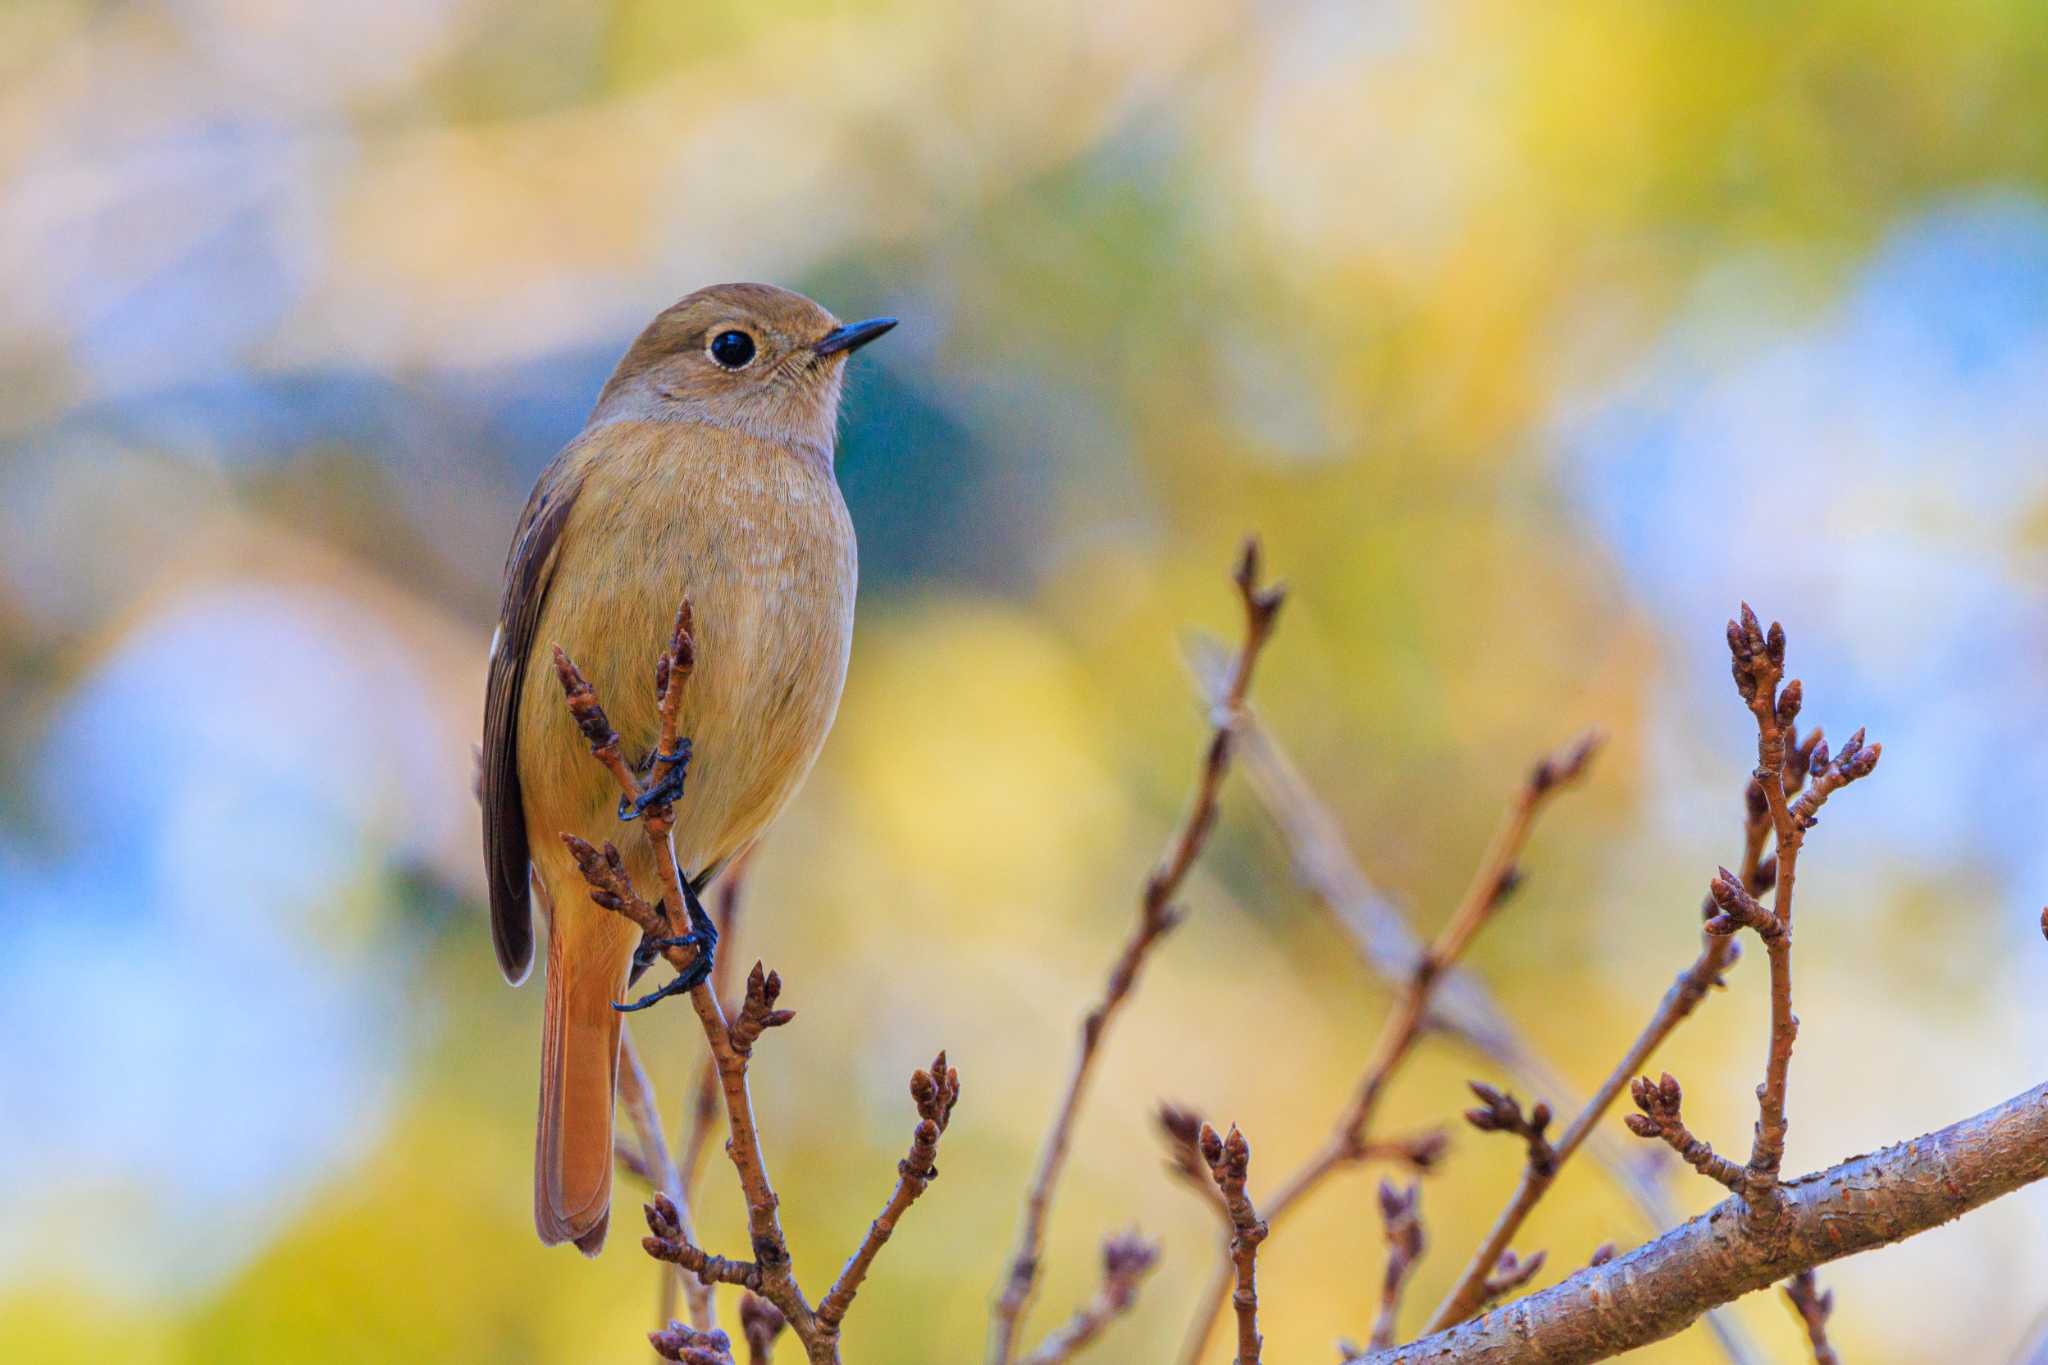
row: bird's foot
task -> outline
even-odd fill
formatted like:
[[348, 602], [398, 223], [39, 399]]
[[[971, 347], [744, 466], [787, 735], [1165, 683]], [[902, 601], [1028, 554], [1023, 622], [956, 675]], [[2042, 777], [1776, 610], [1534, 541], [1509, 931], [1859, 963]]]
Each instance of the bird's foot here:
[[675, 753], [653, 755], [653, 766], [669, 765], [660, 779], [650, 784], [635, 799], [621, 796], [616, 815], [622, 822], [637, 819], [652, 807], [671, 805], [683, 797], [692, 749], [691, 742], [686, 738], [679, 740]]
[[670, 996], [691, 991], [709, 979], [713, 970], [715, 949], [719, 940], [717, 931], [689, 879], [685, 877], [682, 881], [691, 930], [687, 934], [671, 937], [645, 937], [636, 953], [636, 961], [646, 959], [650, 964], [655, 955], [670, 947], [691, 947], [697, 950], [691, 964], [668, 983], [629, 1004], [614, 1002], [613, 1009], [622, 1012], [633, 1012], [645, 1009]]

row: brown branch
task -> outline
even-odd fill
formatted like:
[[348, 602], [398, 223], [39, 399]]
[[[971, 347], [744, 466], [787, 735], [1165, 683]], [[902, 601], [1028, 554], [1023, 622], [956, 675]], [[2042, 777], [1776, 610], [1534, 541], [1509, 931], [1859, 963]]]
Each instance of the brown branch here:
[[1704, 933], [1718, 937], [1730, 937], [1742, 928], [1749, 928], [1767, 943], [1782, 936], [1786, 931], [1776, 914], [1766, 908], [1745, 889], [1736, 875], [1722, 867], [1710, 884], [1709, 899], [1717, 912], [1705, 922]]
[[1050, 1205], [1071, 1145], [1073, 1129], [1105, 1034], [1135, 985], [1146, 958], [1157, 941], [1179, 923], [1183, 913], [1170, 903], [1202, 850], [1215, 823], [1221, 786], [1229, 765], [1234, 724], [1243, 711], [1254, 668], [1272, 632], [1285, 592], [1281, 585], [1261, 586], [1259, 542], [1246, 540], [1233, 575], [1244, 614], [1244, 630], [1230, 682], [1211, 718], [1211, 732], [1192, 803], [1161, 859], [1146, 879], [1140, 899], [1138, 920], [1115, 963], [1101, 999], [1084, 1018], [1069, 1075], [1027, 1192], [1017, 1241], [992, 1310], [987, 1352], [988, 1365], [1008, 1365], [1016, 1353], [1024, 1315], [1037, 1284]]
[[[679, 1164], [683, 1193], [693, 1197], [721, 1108], [719, 1080], [715, 1056], [706, 1056], [691, 1100], [687, 1134]], [[713, 917], [723, 951], [715, 957], [710, 987], [720, 1001], [733, 1001], [731, 975], [737, 958], [735, 931], [750, 852], [742, 855], [719, 879], [719, 893]], [[728, 1006], [728, 1011], [738, 1009], [737, 1003]]]
[[1758, 762], [1754, 777], [1765, 796], [1777, 843], [1776, 896], [1772, 913], [1779, 932], [1767, 943], [1770, 970], [1771, 1022], [1765, 1081], [1758, 1089], [1759, 1114], [1749, 1167], [1757, 1195], [1764, 1196], [1776, 1183], [1788, 1126], [1785, 1114], [1786, 1088], [1797, 1023], [1791, 1009], [1790, 940], [1792, 897], [1802, 830], [1789, 809], [1784, 776], [1788, 728], [1796, 717], [1804, 695], [1796, 679], [1780, 692], [1786, 644], [1783, 628], [1774, 621], [1766, 632], [1747, 603], [1741, 604], [1740, 620], [1729, 620], [1726, 632], [1737, 691], [1755, 717], [1758, 735]]
[[[1759, 723], [1759, 768], [1745, 788], [1745, 844], [1740, 875], [1721, 868], [1704, 906], [1707, 936], [1700, 956], [1673, 984], [1650, 1023], [1558, 1144], [1559, 1162], [1569, 1156], [1673, 1028], [1693, 1011], [1739, 953], [1731, 935], [1744, 926], [1756, 931], [1773, 953], [1774, 1019], [1788, 1022], [1782, 1033], [1774, 1028], [1772, 1057], [1788, 1065], [1794, 1020], [1790, 1017], [1789, 952], [1790, 883], [1800, 843], [1828, 795], [1875, 766], [1875, 754], [1862, 750], [1860, 733], [1851, 744], [1851, 771], [1836, 774], [1818, 729], [1800, 739], [1795, 724], [1803, 693], [1795, 682], [1777, 692], [1785, 652], [1782, 628], [1763, 632], [1745, 606], [1742, 625], [1730, 622], [1731, 657], [1739, 691]], [[1432, 1319], [1428, 1331], [1440, 1331], [1469, 1317], [1484, 1305], [1484, 1278], [1555, 1178], [1527, 1170], [1514, 1196]], [[1647, 1113], [1631, 1116], [1631, 1127], [1668, 1140], [1700, 1169], [1725, 1184], [1732, 1166], [1679, 1125], [1673, 1131]], [[1765, 909], [1757, 898], [1776, 889], [1783, 912]], [[1763, 851], [1774, 835], [1780, 836], [1780, 853], [1766, 860]], [[1777, 1130], [1782, 1138], [1782, 1070]], [[1661, 1105], [1662, 1087], [1647, 1087]], [[1763, 764], [1776, 762], [1768, 782]]]
[[[1788, 753], [1797, 742], [1794, 724], [1803, 703], [1803, 688], [1797, 678], [1783, 684], [1786, 639], [1782, 626], [1774, 621], [1766, 632], [1746, 602], [1738, 620], [1728, 621], [1726, 633], [1737, 690], [1757, 721], [1759, 762], [1754, 776], [1765, 798], [1776, 836], [1775, 900], [1766, 925], [1760, 905], [1726, 905], [1709, 929], [1729, 934], [1742, 925], [1756, 929], [1765, 940], [1770, 968], [1771, 1026], [1764, 1081], [1758, 1088], [1759, 1116], [1747, 1172], [1749, 1196], [1759, 1207], [1767, 1206], [1778, 1181], [1789, 1125], [1786, 1110], [1789, 1067], [1799, 1025], [1792, 1008], [1791, 961], [1796, 864], [1807, 831], [1817, 823], [1819, 809], [1833, 792], [1870, 773], [1878, 762], [1882, 746], [1866, 746], [1860, 729], [1832, 760], [1818, 732], [1809, 737], [1809, 752], [1792, 766], [1806, 770], [1807, 790], [1793, 801], [1796, 785], [1787, 778]], [[1727, 876], [1716, 881], [1716, 903]]]
[[731, 1284], [759, 1292], [763, 1284], [763, 1270], [758, 1263], [736, 1261], [709, 1253], [696, 1244], [682, 1226], [676, 1207], [665, 1193], [657, 1192], [644, 1210], [650, 1235], [643, 1239], [643, 1248], [651, 1258], [677, 1265], [704, 1284]]
[[[646, 1207], [651, 1235], [642, 1244], [651, 1256], [680, 1265], [704, 1283], [740, 1284], [772, 1304], [801, 1343], [812, 1365], [837, 1365], [840, 1318], [823, 1319], [811, 1308], [796, 1278], [752, 1108], [747, 1072], [753, 1046], [765, 1030], [787, 1023], [793, 1012], [776, 1008], [781, 979], [756, 965], [736, 1021], [730, 1022], [708, 979], [689, 991], [709, 1048], [727, 1120], [727, 1145], [746, 1205], [752, 1261], [735, 1261], [703, 1252], [686, 1234], [682, 1212], [664, 1190]], [[679, 607], [672, 635], [654, 670], [659, 733], [646, 787], [622, 758], [619, 741], [590, 685], [560, 646], [554, 648], [555, 667], [571, 712], [597, 760], [613, 777], [628, 802], [637, 802], [653, 783], [686, 764], [690, 745], [676, 734], [682, 691], [695, 663], [688, 598]], [[567, 831], [560, 835], [592, 887], [592, 901], [629, 919], [649, 938], [668, 938], [690, 898], [671, 841], [675, 813], [667, 801], [647, 804], [640, 827], [667, 888], [663, 901], [651, 906], [632, 884], [618, 849], [608, 842], [600, 849]], [[660, 953], [680, 974], [695, 964], [696, 948], [669, 942]], [[694, 1339], [683, 1345], [704, 1350]]]
[[1208, 1165], [1220, 1196], [1229, 1232], [1229, 1256], [1234, 1269], [1235, 1289], [1232, 1298], [1238, 1324], [1238, 1345], [1233, 1365], [1259, 1365], [1263, 1344], [1258, 1328], [1258, 1302], [1256, 1284], [1256, 1261], [1259, 1247], [1269, 1234], [1269, 1224], [1260, 1217], [1247, 1192], [1249, 1144], [1234, 1124], [1226, 1138], [1205, 1122], [1198, 1138], [1201, 1153]]
[[[1554, 1184], [1557, 1170], [1586, 1142], [1613, 1103], [1631, 1084], [1664, 1041], [1694, 1011], [1740, 956], [1739, 947], [1732, 936], [1707, 934], [1697, 959], [1672, 982], [1646, 1026], [1555, 1145], [1555, 1160], [1549, 1173], [1527, 1166], [1515, 1192], [1455, 1284], [1435, 1310], [1425, 1332], [1439, 1332], [1479, 1312], [1484, 1305], [1486, 1281], [1533, 1210]], [[1763, 856], [1773, 829], [1764, 790], [1751, 778], [1744, 791], [1744, 849], [1736, 885], [1753, 897], [1769, 893], [1775, 878], [1775, 862]], [[1817, 731], [1803, 742], [1787, 746], [1785, 783], [1795, 792], [1808, 771], [1808, 762], [1819, 735]], [[1701, 908], [1703, 917], [1711, 919], [1720, 909], [1711, 893]], [[1723, 1331], [1723, 1343], [1738, 1359], [1748, 1353]]]
[[1128, 1312], [1134, 1304], [1139, 1287], [1158, 1262], [1159, 1247], [1132, 1232], [1108, 1237], [1103, 1244], [1101, 1285], [1094, 1299], [1080, 1307], [1068, 1321], [1051, 1333], [1033, 1352], [1023, 1358], [1022, 1365], [1062, 1365], [1095, 1341], [1114, 1320]]
[[1514, 1293], [1528, 1284], [1542, 1268], [1547, 1259], [1547, 1251], [1539, 1250], [1525, 1260], [1520, 1259], [1513, 1250], [1503, 1252], [1493, 1271], [1483, 1282], [1483, 1306], [1489, 1305]]
[[1646, 1245], [1492, 1313], [1390, 1351], [1357, 1358], [1375, 1365], [1411, 1365], [1456, 1360], [1462, 1365], [1504, 1365], [1508, 1362], [1578, 1365], [1662, 1340], [1680, 1331], [1706, 1310], [1815, 1266], [1924, 1233], [2048, 1175], [2048, 1083], [1940, 1131], [1844, 1162], [1826, 1171], [1782, 1185], [1777, 1215], [1767, 1221], [1748, 1217], [1746, 1201], [1735, 1196]]
[[[1297, 881], [1327, 909], [1366, 968], [1396, 991], [1406, 986], [1426, 948], [1400, 909], [1374, 887], [1346, 842], [1336, 816], [1313, 789], [1249, 704], [1234, 728], [1233, 759], [1285, 843]], [[1531, 1050], [1480, 979], [1455, 966], [1443, 969], [1431, 993], [1424, 1027], [1461, 1041], [1534, 1090], [1559, 1096], [1564, 1092], [1549, 1068]], [[1227, 683], [1227, 661], [1214, 641], [1198, 639], [1188, 655], [1201, 694], [1219, 700]], [[1615, 1146], [1603, 1154], [1634, 1195], [1646, 1192], [1623, 1148]], [[1647, 1199], [1644, 1210], [1654, 1218], [1664, 1210], [1660, 1200]]]
[[1384, 1178], [1379, 1186], [1378, 1202], [1389, 1254], [1383, 1277], [1380, 1308], [1370, 1340], [1370, 1349], [1384, 1349], [1395, 1344], [1399, 1308], [1404, 1290], [1427, 1246], [1419, 1211], [1420, 1182], [1411, 1182], [1404, 1192]]
[[[667, 1194], [680, 1232], [687, 1239], [691, 1234], [690, 1206], [664, 1136], [652, 1088], [629, 1029], [621, 1028], [618, 1099], [639, 1140], [642, 1173], [654, 1190]], [[691, 1325], [701, 1333], [716, 1330], [715, 1308], [709, 1284], [689, 1277], [681, 1284], [689, 1306]], [[660, 1307], [666, 1309], [679, 1276], [665, 1275], [660, 1291]], [[657, 1321], [670, 1321], [670, 1315], [664, 1310]]]
[[[692, 1203], [714, 1127], [721, 1111], [719, 1079], [715, 1056], [706, 1053], [690, 1096], [682, 1158], [678, 1163], [678, 1204], [687, 1209]], [[713, 915], [722, 951], [715, 956], [710, 986], [720, 1001], [730, 1001], [731, 974], [737, 957], [735, 926], [741, 886], [750, 851], [740, 855], [719, 879], [718, 903]], [[666, 1321], [674, 1316], [677, 1284], [689, 1284], [682, 1276], [665, 1276], [661, 1283], [660, 1320]], [[699, 1329], [715, 1326], [715, 1322], [694, 1320]], [[736, 1003], [727, 1006], [729, 1012], [738, 1008]]]
[[[763, 1278], [761, 1292], [782, 1310], [802, 1338], [812, 1316], [789, 1268], [789, 1254], [777, 1212], [779, 1202], [766, 1168], [746, 1082], [746, 1052], [736, 1048], [721, 1005], [706, 983], [689, 993], [718, 1069], [731, 1137], [728, 1146], [745, 1197], [751, 1238]], [[561, 836], [593, 888], [592, 901], [632, 920], [648, 937], [666, 937], [673, 931], [663, 907], [649, 906], [631, 885], [618, 850], [607, 841], [602, 850], [566, 831]], [[619, 756], [618, 742], [590, 685], [559, 645], [553, 655], [569, 707], [599, 761], [611, 772], [627, 799], [636, 800], [643, 790], [640, 782]], [[671, 843], [672, 810], [664, 821], [651, 806], [641, 828], [670, 888], [676, 915], [687, 901]], [[678, 634], [662, 657], [669, 666], [657, 665], [657, 700], [665, 717], [689, 670], [677, 666], [680, 636], [690, 617], [687, 600], [678, 612]], [[660, 951], [678, 972], [686, 971], [695, 961], [695, 947], [670, 945]], [[674, 742], [665, 719], [663, 740]]]
[[1840, 1365], [1840, 1358], [1829, 1342], [1826, 1325], [1833, 1309], [1833, 1292], [1819, 1290], [1815, 1271], [1806, 1268], [1793, 1276], [1782, 1286], [1785, 1296], [1801, 1319], [1809, 1341], [1815, 1365]]
[[1389, 1080], [1421, 1035], [1430, 994], [1445, 970], [1459, 959], [1515, 881], [1515, 869], [1535, 819], [1549, 797], [1582, 777], [1599, 741], [1588, 734], [1559, 759], [1544, 759], [1531, 773], [1493, 839], [1456, 911], [1415, 967], [1374, 1048], [1371, 1061], [1349, 1105], [1339, 1117], [1323, 1147], [1282, 1188], [1270, 1204], [1269, 1217], [1278, 1218], [1336, 1169], [1364, 1157], [1367, 1134]]
[[793, 1010], [774, 1008], [783, 987], [778, 973], [764, 970], [763, 964], [757, 961], [750, 973], [738, 1016], [730, 1026], [731, 1049], [742, 1058], [750, 1057], [755, 1044], [766, 1030], [786, 1025], [796, 1017]]
[[1545, 1134], [1553, 1116], [1548, 1105], [1538, 1101], [1525, 1116], [1519, 1103], [1511, 1093], [1504, 1093], [1473, 1079], [1467, 1086], [1481, 1102], [1481, 1107], [1465, 1111], [1464, 1118], [1475, 1128], [1483, 1132], [1506, 1132], [1524, 1140], [1528, 1168], [1544, 1176], [1554, 1175], [1558, 1160], [1556, 1151]]
[[[1453, 915], [1415, 965], [1377, 1039], [1361, 1082], [1321, 1147], [1281, 1186], [1268, 1205], [1267, 1220], [1276, 1222], [1336, 1171], [1364, 1160], [1371, 1150], [1367, 1135], [1387, 1086], [1422, 1034], [1434, 990], [1499, 907], [1518, 879], [1517, 866], [1535, 821], [1549, 799], [1582, 779], [1601, 743], [1598, 732], [1588, 732], [1561, 754], [1543, 759], [1533, 767], [1491, 841]], [[1192, 1320], [1180, 1357], [1182, 1365], [1197, 1365], [1204, 1353], [1231, 1279], [1226, 1266], [1212, 1278]]]
[[938, 1175], [935, 1160], [939, 1139], [948, 1125], [960, 1092], [958, 1071], [948, 1067], [945, 1052], [939, 1052], [930, 1069], [914, 1071], [909, 1088], [919, 1116], [906, 1158], [899, 1164], [899, 1182], [881, 1213], [872, 1222], [868, 1233], [818, 1306], [817, 1317], [828, 1327], [836, 1327], [843, 1319], [881, 1247], [889, 1240], [900, 1217]]
[[[1370, 971], [1392, 985], [1404, 985], [1425, 950], [1400, 910], [1374, 888], [1344, 839], [1339, 822], [1250, 707], [1236, 728], [1236, 757], [1248, 784], [1286, 842], [1298, 882], [1324, 905]], [[1670, 985], [1652, 1018], [1596, 1094], [1577, 1106], [1577, 1116], [1556, 1144], [1560, 1165], [1588, 1145], [1639, 1207], [1653, 1230], [1669, 1226], [1674, 1215], [1657, 1179], [1627, 1146], [1603, 1138], [1598, 1122], [1679, 1022], [1687, 1018], [1741, 955], [1732, 939], [1708, 939], [1697, 959]], [[1425, 1026], [1461, 1041], [1533, 1089], [1575, 1103], [1549, 1066], [1534, 1054], [1479, 979], [1454, 966], [1441, 973], [1429, 1001]], [[1478, 1310], [1484, 1281], [1554, 1179], [1525, 1170], [1522, 1182], [1450, 1295], [1438, 1306], [1429, 1330], [1438, 1330]], [[1765, 893], [1773, 870], [1762, 856], [1771, 828], [1762, 790], [1748, 783], [1743, 869], [1753, 892]], [[1201, 640], [1190, 652], [1190, 666], [1204, 694], [1218, 697], [1225, 680], [1224, 653], [1213, 641]], [[1725, 1314], [1714, 1314], [1708, 1323], [1732, 1360], [1747, 1361], [1756, 1355]], [[1815, 736], [1787, 751], [1788, 781], [1796, 764], [1800, 778]], [[1228, 1288], [1228, 1268], [1220, 1266], [1208, 1298], [1217, 1307]]]
[[1632, 1098], [1641, 1112], [1626, 1116], [1625, 1123], [1639, 1138], [1664, 1141], [1690, 1166], [1729, 1189], [1741, 1194], [1747, 1187], [1747, 1173], [1743, 1167], [1716, 1154], [1710, 1144], [1692, 1136], [1681, 1118], [1682, 1090], [1676, 1079], [1667, 1071], [1657, 1083], [1640, 1076], [1631, 1087]]
[[1726, 938], [1711, 939], [1691, 965], [1674, 980], [1648, 1023], [1610, 1075], [1554, 1145], [1554, 1161], [1548, 1173], [1526, 1165], [1519, 1186], [1459, 1278], [1432, 1315], [1427, 1331], [1438, 1332], [1478, 1312], [1485, 1302], [1484, 1282], [1532, 1211], [1555, 1182], [1557, 1171], [1589, 1139], [1600, 1119], [1661, 1044], [1721, 980], [1721, 976], [1736, 955], [1732, 940]]

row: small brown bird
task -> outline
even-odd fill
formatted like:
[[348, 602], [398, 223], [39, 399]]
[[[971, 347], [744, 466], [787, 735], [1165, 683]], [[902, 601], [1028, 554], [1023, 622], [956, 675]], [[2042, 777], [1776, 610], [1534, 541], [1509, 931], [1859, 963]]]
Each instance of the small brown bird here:
[[[534, 957], [529, 866], [550, 907], [535, 1177], [535, 1223], [544, 1244], [573, 1241], [589, 1256], [601, 1249], [608, 1225], [621, 996], [640, 936], [630, 921], [594, 905], [559, 832], [593, 834], [616, 819], [616, 788], [585, 752], [550, 671], [551, 648], [564, 647], [596, 688], [633, 761], [657, 739], [658, 720], [648, 684], [652, 657], [685, 593], [693, 605], [699, 662], [684, 695], [680, 730], [695, 746], [686, 795], [675, 807], [674, 844], [683, 875], [699, 887], [748, 847], [790, 800], [811, 768], [836, 714], [850, 648], [857, 575], [855, 536], [833, 472], [836, 423], [847, 356], [896, 325], [888, 317], [844, 325], [810, 299], [769, 285], [729, 283], [695, 292], [662, 313], [639, 335], [606, 384], [584, 429], [542, 472], [515, 531], [489, 666], [482, 783], [483, 828], [496, 956], [509, 982], [523, 981]], [[620, 841], [636, 885], [661, 884], [643, 840]]]

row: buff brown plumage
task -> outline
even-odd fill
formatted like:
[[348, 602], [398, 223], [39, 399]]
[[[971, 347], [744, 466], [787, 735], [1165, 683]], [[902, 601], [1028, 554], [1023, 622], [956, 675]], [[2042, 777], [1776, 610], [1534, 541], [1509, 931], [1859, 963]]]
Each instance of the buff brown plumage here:
[[[616, 787], [587, 756], [547, 668], [555, 645], [572, 655], [607, 704], [632, 760], [646, 754], [659, 724], [647, 682], [650, 655], [684, 594], [693, 602], [699, 662], [683, 701], [681, 732], [694, 744], [686, 797], [675, 807], [674, 847], [684, 875], [706, 880], [749, 846], [793, 797], [816, 758], [836, 713], [851, 644], [857, 573], [855, 535], [833, 473], [837, 416], [847, 355], [892, 325], [886, 318], [846, 327], [808, 298], [769, 285], [738, 284], [699, 290], [656, 317], [619, 362], [584, 429], [541, 474], [514, 536], [487, 691], [482, 797], [494, 943], [508, 981], [524, 979], [533, 958], [530, 899], [550, 908], [534, 1197], [536, 1226], [544, 1243], [572, 1241], [594, 1256], [608, 1225], [620, 1016], [615, 1009], [639, 938], [631, 923], [592, 904], [559, 832], [598, 837], [615, 821]], [[623, 841], [631, 874], [643, 886], [660, 882], [643, 840]], [[530, 898], [528, 875], [536, 876], [546, 895]]]

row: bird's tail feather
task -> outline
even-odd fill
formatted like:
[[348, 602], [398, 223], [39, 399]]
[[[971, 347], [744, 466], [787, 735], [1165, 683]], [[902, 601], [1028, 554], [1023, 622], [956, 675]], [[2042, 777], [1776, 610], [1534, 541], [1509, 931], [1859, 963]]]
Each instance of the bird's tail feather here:
[[622, 1018], [611, 1006], [623, 987], [635, 937], [625, 919], [572, 905], [552, 918], [547, 966], [535, 1172], [534, 1208], [537, 1232], [545, 1245], [573, 1241], [588, 1257], [599, 1254], [608, 1228], [613, 1150], [613, 1115]]

